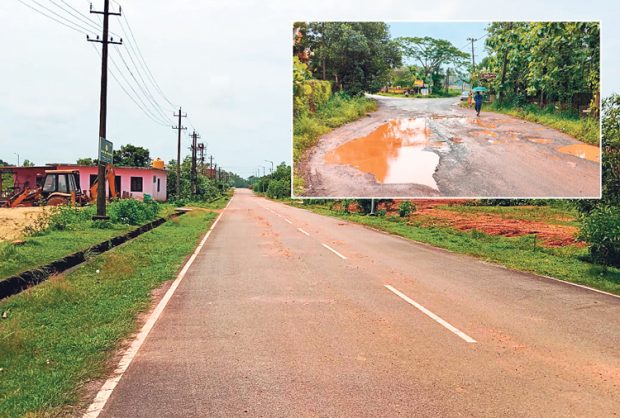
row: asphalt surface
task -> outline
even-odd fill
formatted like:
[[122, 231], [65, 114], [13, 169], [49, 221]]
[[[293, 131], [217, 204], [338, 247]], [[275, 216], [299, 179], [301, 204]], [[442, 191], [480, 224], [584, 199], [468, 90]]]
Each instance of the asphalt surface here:
[[[304, 180], [304, 190], [295, 194], [307, 197], [537, 197], [590, 197], [597, 198], [600, 194], [600, 163], [561, 152], [567, 146], [583, 146], [581, 142], [559, 131], [502, 114], [486, 112], [484, 108], [479, 118], [470, 110], [458, 106], [459, 98], [435, 99], [416, 99], [394, 98], [371, 95], [379, 104], [379, 109], [361, 119], [336, 129], [320, 138], [316, 146], [305, 153], [295, 170]], [[419, 174], [420, 179], [432, 176], [435, 184], [416, 180], [417, 173], [409, 180], [387, 182], [379, 180], [376, 173], [360, 167], [378, 154], [376, 150], [370, 150], [367, 156], [357, 155], [354, 162], [334, 163], [331, 153], [343, 145], [370, 134], [390, 120], [425, 120], [429, 135], [424, 150], [436, 154], [438, 163], [429, 168], [430, 172]], [[413, 169], [427, 163], [418, 156], [403, 159], [404, 151], [391, 149], [385, 154], [391, 154], [386, 169]], [[398, 152], [403, 155], [393, 158]]]
[[214, 231], [111, 396], [101, 416], [110, 417], [297, 416], [558, 416], [617, 416], [620, 411], [620, 299], [503, 268], [253, 196], [248, 190], [238, 190]]

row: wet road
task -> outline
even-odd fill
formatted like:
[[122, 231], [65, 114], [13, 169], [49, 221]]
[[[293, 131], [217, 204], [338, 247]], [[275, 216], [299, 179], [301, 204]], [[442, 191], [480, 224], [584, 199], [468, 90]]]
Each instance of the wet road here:
[[105, 406], [101, 417], [305, 416], [599, 416], [612, 416], [620, 410], [620, 299], [557, 282], [503, 269], [472, 259], [255, 197], [247, 190], [239, 190]]
[[458, 107], [459, 99], [411, 99], [370, 96], [379, 102], [379, 110], [368, 116], [339, 128], [321, 137], [317, 145], [304, 156], [296, 169], [304, 179], [306, 191], [299, 195], [313, 197], [431, 197], [435, 196], [458, 197], [598, 197], [600, 192], [600, 149], [580, 142], [556, 130], [501, 114], [483, 112], [476, 118], [475, 111]]

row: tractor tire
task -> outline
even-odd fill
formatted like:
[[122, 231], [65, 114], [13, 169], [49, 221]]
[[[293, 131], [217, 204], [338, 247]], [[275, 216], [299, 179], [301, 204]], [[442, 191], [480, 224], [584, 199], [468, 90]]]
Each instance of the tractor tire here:
[[55, 206], [66, 205], [70, 203], [70, 201], [68, 198], [56, 196], [54, 196], [47, 200], [46, 205], [49, 206]]

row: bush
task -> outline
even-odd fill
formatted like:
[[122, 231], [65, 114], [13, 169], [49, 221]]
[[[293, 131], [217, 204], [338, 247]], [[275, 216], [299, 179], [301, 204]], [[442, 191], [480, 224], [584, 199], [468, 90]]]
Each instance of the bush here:
[[278, 199], [292, 196], [291, 195], [290, 184], [290, 180], [281, 179], [279, 180], [271, 180], [268, 185], [266, 193], [268, 197]]
[[580, 237], [589, 244], [590, 253], [593, 261], [600, 264], [609, 265], [620, 267], [620, 207], [607, 205], [595, 208], [588, 216], [583, 219]]
[[400, 203], [399, 208], [399, 216], [401, 217], [405, 217], [409, 216], [412, 212], [416, 210], [415, 206], [412, 202], [408, 201], [404, 201]]
[[133, 199], [123, 199], [111, 203], [108, 208], [108, 214], [112, 222], [133, 225], [141, 224], [152, 220], [156, 218], [159, 211], [159, 204], [153, 201], [149, 202], [144, 202]]

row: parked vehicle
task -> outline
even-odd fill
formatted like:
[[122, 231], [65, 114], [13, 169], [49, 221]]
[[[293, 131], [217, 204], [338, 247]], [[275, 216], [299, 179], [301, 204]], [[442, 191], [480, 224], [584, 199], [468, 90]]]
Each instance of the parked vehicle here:
[[470, 93], [469, 91], [463, 91], [460, 96], [460, 101], [467, 101], [469, 97]]

